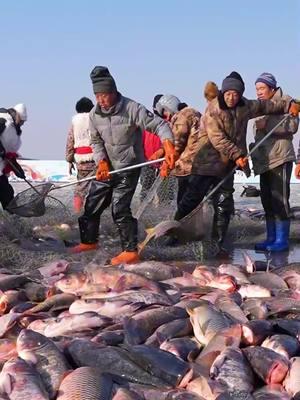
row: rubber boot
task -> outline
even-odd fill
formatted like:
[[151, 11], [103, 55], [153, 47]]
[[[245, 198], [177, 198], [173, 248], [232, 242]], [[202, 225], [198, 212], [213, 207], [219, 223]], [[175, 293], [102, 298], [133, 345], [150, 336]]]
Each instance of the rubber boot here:
[[81, 243], [77, 245], [71, 248], [70, 248], [69, 252], [72, 254], [77, 254], [88, 251], [93, 251], [98, 249], [98, 247], [97, 243], [91, 244], [90, 244]]
[[288, 250], [289, 246], [289, 240], [290, 224], [290, 220], [280, 220], [275, 222], [276, 230], [276, 239], [274, 243], [266, 247], [267, 252], [268, 251], [275, 252], [280, 252]]
[[212, 240], [217, 243], [218, 247], [218, 252], [215, 256], [222, 258], [226, 258], [229, 256], [227, 250], [223, 248], [223, 243], [228, 230], [228, 228], [230, 221], [230, 213], [224, 213], [219, 215], [215, 215], [213, 223], [212, 234]]
[[123, 251], [117, 256], [111, 259], [111, 265], [126, 264], [134, 264], [140, 262], [140, 260], [139, 255], [137, 251]]
[[83, 203], [83, 199], [79, 196], [75, 195], [73, 201], [73, 206], [74, 212], [78, 214], [82, 211]]
[[274, 243], [276, 239], [276, 235], [275, 220], [269, 219], [267, 219], [266, 222], [266, 229], [267, 237], [265, 241], [258, 243], [255, 244], [255, 250], [258, 251], [266, 251], [266, 248]]
[[98, 240], [99, 226], [99, 219], [91, 219], [83, 216], [78, 218], [81, 242], [79, 245], [72, 247], [69, 251], [73, 254], [77, 254], [83, 252], [95, 250], [98, 248], [97, 244]]

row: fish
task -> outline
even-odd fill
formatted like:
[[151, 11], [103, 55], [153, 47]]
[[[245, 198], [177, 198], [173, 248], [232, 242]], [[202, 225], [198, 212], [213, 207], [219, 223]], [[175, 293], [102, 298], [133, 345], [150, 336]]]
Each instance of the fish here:
[[142, 397], [137, 393], [122, 387], [119, 387], [112, 398], [112, 400], [144, 400], [144, 397]]
[[155, 387], [161, 387], [165, 388], [171, 386], [158, 377], [154, 376], [136, 363], [125, 349], [119, 347], [109, 346], [100, 346], [87, 340], [79, 339], [74, 339], [67, 347], [67, 353], [71, 358], [76, 367], [87, 366], [100, 369], [104, 373], [113, 374], [128, 381], [147, 385], [151, 385]]
[[191, 361], [192, 358], [196, 358], [200, 351], [200, 344], [195, 340], [191, 338], [187, 337], [183, 337], [181, 338], [177, 338], [167, 339], [160, 344], [159, 348], [175, 355], [185, 361]]
[[168, 233], [170, 234], [171, 233], [180, 227], [181, 225], [179, 221], [171, 220], [166, 220], [168, 221], [163, 221], [156, 225], [155, 227], [146, 229], [146, 237], [143, 242], [139, 243], [138, 245], [138, 249], [139, 253], [141, 253], [149, 242], [154, 238], [156, 239]]
[[299, 374], [300, 362], [300, 357], [295, 357], [291, 358], [290, 363], [291, 364], [288, 372], [284, 380], [283, 385], [286, 391], [292, 396], [295, 396], [293, 397], [294, 399], [297, 394], [300, 394], [300, 378]]
[[111, 291], [121, 292], [128, 289], [139, 288], [148, 289], [158, 293], [164, 293], [164, 292], [159, 283], [146, 278], [140, 275], [111, 267], [102, 268], [104, 267], [87, 271], [89, 272], [74, 273], [66, 276], [55, 283], [56, 287], [65, 293], [79, 294], [86, 291], [91, 293], [94, 285], [94, 291], [100, 291], [104, 292]]
[[220, 312], [217, 308], [210, 304], [203, 301], [202, 305], [192, 309], [187, 309], [188, 314], [190, 315], [190, 319], [194, 330], [194, 334], [196, 338], [200, 344], [207, 345], [212, 338], [216, 333], [222, 329], [229, 327], [232, 323], [226, 318], [224, 314]]
[[4, 338], [0, 339], [0, 363], [2, 364], [12, 358], [16, 358], [18, 355], [16, 348], [16, 343], [14, 339], [13, 339]]
[[112, 322], [111, 318], [101, 316], [94, 312], [84, 312], [86, 313], [72, 315], [61, 318], [57, 318], [44, 321], [46, 324], [43, 335], [49, 338], [54, 337], [65, 336], [74, 334], [78, 332], [87, 331], [94, 329], [100, 329], [111, 324]]
[[30, 309], [22, 314], [31, 314], [40, 312], [45, 311], [54, 310], [52, 311], [62, 310], [67, 308], [73, 303], [76, 298], [74, 295], [65, 293], [60, 293], [62, 294], [57, 294], [50, 297], [46, 299]]
[[201, 351], [199, 355], [195, 359], [195, 363], [201, 366], [201, 371], [202, 375], [209, 376], [211, 367], [216, 358], [228, 347], [239, 347], [241, 342], [242, 329], [241, 325], [237, 324], [222, 329], [212, 337], [212, 338], [208, 343]]
[[187, 314], [185, 310], [179, 307], [172, 306], [166, 307], [153, 308], [141, 311], [141, 312], [129, 318], [125, 317], [124, 320], [125, 342], [132, 345], [144, 343], [157, 328], [163, 324], [170, 322], [177, 319], [187, 318]]
[[281, 385], [277, 385], [279, 386], [278, 388], [274, 385], [269, 385], [261, 388], [257, 390], [253, 393], [253, 396], [254, 400], [291, 400], [291, 398], [283, 389]]
[[119, 268], [128, 272], [132, 272], [143, 276], [148, 279], [156, 281], [162, 281], [176, 277], [182, 275], [182, 269], [178, 266], [169, 264], [164, 262], [156, 261], [143, 261], [137, 264], [122, 264]]
[[145, 344], [153, 345], [157, 345], [161, 344], [164, 340], [175, 338], [187, 336], [193, 333], [193, 329], [189, 318], [183, 318], [181, 319], [176, 319], [172, 321], [166, 323], [157, 328], [153, 334], [146, 340]]
[[251, 367], [243, 353], [239, 348], [235, 347], [226, 347], [217, 357], [214, 361], [210, 369], [210, 377], [215, 380], [227, 386], [229, 390], [237, 388], [242, 392], [249, 393], [253, 392], [254, 386], [254, 375], [252, 371]]
[[88, 367], [79, 367], [64, 378], [59, 388], [57, 400], [109, 400], [111, 399], [113, 384], [112, 378], [107, 374], [102, 374], [101, 371], [96, 368]]
[[214, 303], [217, 308], [224, 313], [225, 313], [235, 320], [236, 322], [241, 323], [246, 323], [249, 321], [248, 320], [241, 308], [229, 297], [225, 295], [219, 295]]
[[256, 346], [249, 347], [242, 349], [245, 355], [252, 367], [256, 374], [267, 384], [278, 383], [282, 383], [289, 369], [289, 362], [286, 358], [272, 350], [267, 348]]
[[0, 293], [0, 315], [4, 315], [3, 314], [8, 312], [14, 307], [27, 301], [28, 299], [24, 290], [7, 290], [7, 291]]
[[52, 341], [43, 335], [28, 329], [23, 329], [20, 333], [17, 339], [17, 350], [19, 357], [34, 364], [37, 371], [41, 377], [50, 399], [55, 399], [60, 385], [65, 375], [70, 369], [66, 359], [56, 346], [53, 341]]
[[264, 320], [256, 319], [258, 320], [253, 320], [246, 323], [242, 325], [242, 335], [241, 340], [244, 345], [249, 346], [253, 346], [260, 345], [266, 338], [272, 334], [273, 328], [271, 322]]
[[124, 331], [122, 330], [116, 330], [114, 331], [109, 331], [101, 332], [94, 336], [91, 340], [93, 342], [107, 346], [115, 346], [124, 342]]
[[12, 400], [48, 400], [49, 398], [42, 381], [39, 375], [32, 365], [17, 357], [6, 362], [4, 365], [0, 374], [0, 389], [1, 393], [6, 394]]
[[277, 289], [287, 289], [288, 287], [287, 283], [285, 282], [283, 278], [276, 274], [271, 272], [258, 272], [251, 274], [249, 277], [250, 282], [255, 285], [258, 285], [270, 290]]
[[137, 362], [147, 370], [152, 375], [159, 377], [169, 384], [173, 387], [180, 386], [184, 388], [192, 376], [192, 371], [188, 363], [173, 354], [163, 350], [145, 345], [135, 345], [133, 346], [124, 346], [131, 356], [133, 352], [136, 357]]
[[297, 355], [300, 349], [300, 345], [299, 341], [295, 338], [291, 336], [283, 334], [276, 334], [265, 339], [261, 345], [263, 347], [271, 349], [285, 357], [289, 360], [291, 358]]
[[97, 299], [77, 299], [70, 305], [69, 310], [71, 314], [80, 314], [86, 312], [95, 312], [103, 316], [107, 317], [112, 318], [116, 321], [120, 319], [121, 320], [126, 316], [130, 316], [134, 314], [138, 310], [146, 306], [144, 303], [129, 303], [129, 304], [125, 301], [104, 301]]

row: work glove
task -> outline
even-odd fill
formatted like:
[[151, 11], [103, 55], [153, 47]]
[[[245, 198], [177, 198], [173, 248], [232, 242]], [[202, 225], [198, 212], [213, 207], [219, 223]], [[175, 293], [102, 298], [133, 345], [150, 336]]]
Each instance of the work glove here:
[[300, 164], [296, 164], [295, 173], [295, 175], [296, 179], [300, 179]]
[[23, 169], [20, 164], [15, 160], [17, 159], [6, 159], [7, 162], [10, 166], [16, 176], [21, 179], [26, 179], [25, 173]]
[[291, 102], [290, 106], [288, 111], [290, 115], [294, 117], [298, 117], [300, 110], [300, 105], [294, 102]]
[[167, 139], [163, 141], [163, 148], [165, 152], [165, 161], [167, 164], [170, 170], [171, 170], [175, 168], [175, 163], [178, 159], [179, 158], [177, 153], [176, 153], [174, 144], [171, 141]]
[[240, 157], [235, 160], [235, 163], [239, 168], [243, 170], [247, 167], [248, 163], [248, 158], [246, 157]]
[[69, 162], [69, 175], [72, 175], [73, 169], [75, 172], [75, 167], [73, 162]]
[[98, 163], [97, 169], [96, 172], [96, 180], [101, 181], [110, 179], [111, 175], [110, 177], [109, 165], [107, 161], [108, 160], [100, 160]]
[[165, 153], [164, 149], [162, 148], [160, 148], [149, 157], [149, 161], [156, 160], [160, 158], [164, 157]]
[[163, 161], [162, 166], [160, 168], [160, 176], [163, 178], [167, 178], [169, 175], [171, 170], [169, 168], [167, 163], [165, 162], [167, 161]]

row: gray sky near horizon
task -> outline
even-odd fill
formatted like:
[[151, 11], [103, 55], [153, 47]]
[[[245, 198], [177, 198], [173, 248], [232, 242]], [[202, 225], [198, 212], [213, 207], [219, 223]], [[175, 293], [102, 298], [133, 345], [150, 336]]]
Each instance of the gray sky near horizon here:
[[[24, 157], [44, 159], [63, 159], [66, 136], [76, 101], [84, 95], [94, 100], [89, 75], [95, 64], [108, 66], [122, 94], [151, 107], [153, 96], [158, 93], [171, 93], [203, 112], [204, 107], [203, 88], [206, 81], [212, 80], [220, 85], [223, 78], [233, 70], [240, 72], [246, 83], [245, 97], [255, 98], [254, 80], [264, 71], [272, 72], [285, 93], [300, 98], [300, 41], [299, 22], [300, 0], [279, 1], [273, 0], [244, 2], [233, 0], [215, 2], [191, 0], [184, 1], [173, 0], [145, 2], [134, 0], [109, 2], [101, 0], [55, 0], [49, 1], [26, 0], [14, 2], [2, 2], [1, 7], [1, 72], [0, 79], [1, 107], [9, 107], [24, 101], [28, 110], [28, 121], [23, 128], [23, 142], [21, 153]], [[297, 149], [299, 138], [298, 133], [293, 144]]]

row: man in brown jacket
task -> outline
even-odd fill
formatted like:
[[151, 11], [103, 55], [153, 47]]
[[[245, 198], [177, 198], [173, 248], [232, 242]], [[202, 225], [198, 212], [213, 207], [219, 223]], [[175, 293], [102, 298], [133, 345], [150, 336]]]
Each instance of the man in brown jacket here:
[[[289, 111], [296, 115], [300, 109], [293, 103], [290, 107], [290, 101], [282, 100], [272, 101], [249, 100], [243, 97], [245, 86], [241, 77], [237, 72], [233, 72], [223, 80], [221, 90], [218, 96], [210, 102], [201, 120], [201, 124], [198, 144], [199, 148], [194, 160], [189, 185], [183, 197], [178, 205], [178, 209], [175, 218], [179, 220], [190, 213], [201, 201], [210, 189], [216, 185], [236, 165], [249, 176], [250, 172], [247, 157], [246, 133], [249, 119], [268, 114], [281, 114]], [[224, 184], [214, 200], [214, 206], [215, 212], [213, 224], [212, 238], [218, 243], [221, 250], [228, 227], [231, 215], [234, 211], [233, 192], [233, 175]]]
[[[165, 120], [169, 122], [175, 141], [175, 149], [178, 159], [175, 164], [175, 168], [171, 173], [177, 177], [178, 184], [177, 203], [180, 201], [188, 184], [188, 180], [191, 173], [192, 163], [197, 147], [201, 114], [201, 113], [184, 103], [180, 103], [178, 98], [172, 95], [164, 95], [159, 100], [156, 106], [160, 114]], [[162, 177], [167, 177], [170, 171], [168, 169], [165, 162], [163, 164], [160, 173]], [[164, 152], [162, 148], [152, 155], [151, 159], [156, 159], [164, 156]]]

